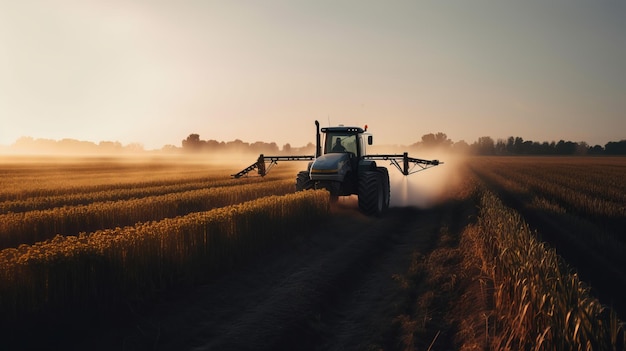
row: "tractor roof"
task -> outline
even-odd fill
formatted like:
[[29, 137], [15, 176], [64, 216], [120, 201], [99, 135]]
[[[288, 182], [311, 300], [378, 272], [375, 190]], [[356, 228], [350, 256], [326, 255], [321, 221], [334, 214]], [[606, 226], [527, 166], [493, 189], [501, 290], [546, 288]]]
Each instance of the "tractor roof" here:
[[340, 126], [336, 127], [329, 127], [321, 128], [321, 132], [326, 133], [336, 133], [334, 132], [341, 133], [364, 133], [364, 129], [359, 127], [351, 127]]

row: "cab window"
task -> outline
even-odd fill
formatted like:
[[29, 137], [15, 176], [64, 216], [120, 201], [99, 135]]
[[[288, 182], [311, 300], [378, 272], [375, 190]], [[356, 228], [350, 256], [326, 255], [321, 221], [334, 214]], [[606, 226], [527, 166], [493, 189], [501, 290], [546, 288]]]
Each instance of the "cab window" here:
[[352, 134], [346, 135], [335, 134], [331, 135], [328, 135], [326, 139], [326, 153], [333, 153], [350, 152], [356, 155], [357, 153], [357, 144], [356, 135]]

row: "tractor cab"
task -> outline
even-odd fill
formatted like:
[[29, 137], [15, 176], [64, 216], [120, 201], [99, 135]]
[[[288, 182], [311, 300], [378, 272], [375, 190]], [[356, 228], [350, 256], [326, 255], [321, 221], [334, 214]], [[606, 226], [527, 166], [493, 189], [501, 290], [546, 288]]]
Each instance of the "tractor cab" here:
[[349, 127], [339, 126], [335, 127], [322, 128], [321, 130], [325, 135], [325, 140], [323, 152], [324, 154], [335, 153], [349, 153], [359, 158], [367, 154], [366, 149], [367, 144], [372, 145], [372, 135], [366, 132], [366, 130], [358, 127]]

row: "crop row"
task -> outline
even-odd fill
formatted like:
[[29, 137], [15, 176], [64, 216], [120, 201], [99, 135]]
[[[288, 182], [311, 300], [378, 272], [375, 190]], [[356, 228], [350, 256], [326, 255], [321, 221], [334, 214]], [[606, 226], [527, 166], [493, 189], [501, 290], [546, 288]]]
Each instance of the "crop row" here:
[[[619, 169], [618, 164], [604, 172], [600, 169], [602, 165], [594, 164], [594, 159], [572, 165], [564, 164], [567, 172], [558, 169], [559, 161], [555, 160], [555, 164], [534, 164], [534, 158], [515, 160], [501, 160], [497, 159], [478, 160], [470, 166], [474, 172], [483, 178], [498, 184], [507, 192], [526, 202], [527, 206], [543, 207], [547, 211], [557, 214], [565, 214], [579, 217], [593, 223], [604, 230], [618, 234], [626, 223], [626, 194], [618, 189], [626, 189], [626, 176], [614, 176]], [[586, 170], [593, 167], [595, 171], [593, 177], [588, 177]], [[626, 237], [621, 239], [626, 242]]]
[[[118, 166], [100, 162], [94, 161], [93, 166], [83, 167], [72, 164], [46, 167], [39, 164], [29, 164], [18, 171], [13, 170], [10, 165], [0, 164], [0, 202], [23, 200], [39, 197], [49, 197], [102, 192], [177, 185], [215, 180], [216, 181], [233, 181], [230, 175], [242, 165], [233, 166], [177, 163], [163, 164], [157, 162], [143, 163], [131, 167], [127, 165]], [[298, 164], [287, 165], [283, 165], [272, 170], [271, 178], [279, 178], [292, 177]]]
[[93, 310], [98, 306], [104, 310], [115, 307], [125, 301], [139, 301], [151, 298], [160, 291], [176, 286], [201, 282], [213, 273], [222, 271], [247, 259], [265, 247], [298, 233], [300, 228], [308, 228], [329, 213], [329, 196], [325, 190], [294, 193], [282, 196], [270, 196], [239, 204], [162, 220], [123, 228], [108, 229], [77, 236], [57, 236], [50, 240], [0, 251], [0, 328], [22, 323], [35, 316], [49, 315], [60, 320], [68, 311]]
[[482, 196], [478, 224], [466, 229], [466, 233], [476, 244], [476, 254], [480, 259], [483, 274], [491, 280], [494, 288], [492, 293], [486, 288], [484, 292], [492, 295], [492, 310], [485, 312], [485, 345], [491, 350], [620, 350], [625, 344], [624, 326], [613, 312], [608, 310], [592, 297], [589, 289], [581, 282], [576, 274], [572, 274], [553, 249], [547, 248], [535, 235], [518, 213], [504, 206], [501, 201], [490, 192], [486, 192]]
[[147, 173], [128, 174], [124, 173], [107, 176], [100, 175], [96, 176], [90, 173], [70, 173], [61, 170], [58, 175], [52, 176], [45, 172], [36, 173], [30, 176], [4, 176], [0, 181], [0, 201], [7, 201], [24, 200], [35, 197], [56, 196], [63, 196], [73, 194], [88, 193], [163, 186], [206, 181], [208, 173], [212, 175], [211, 179], [228, 179], [227, 175], [216, 176], [211, 172], [195, 172], [177, 173], [161, 172], [153, 174]]
[[13, 200], [8, 200], [0, 203], [0, 214], [5, 214], [11, 212], [23, 212], [37, 210], [51, 209], [57, 207], [83, 205], [98, 202], [123, 200], [168, 194], [207, 188], [227, 186], [234, 186], [250, 182], [249, 180], [239, 179], [226, 179], [222, 178], [216, 179], [204, 177], [200, 179], [181, 179], [175, 182], [167, 182], [159, 184], [154, 184], [150, 183], [141, 185], [134, 184], [130, 186], [108, 188], [104, 190], [90, 191], [81, 191], [73, 193], [66, 193], [62, 195], [51, 195], [31, 197], [23, 199]]
[[[554, 241], [558, 241], [558, 245], [584, 254], [587, 258], [587, 265], [591, 261], [600, 261], [602, 266], [615, 267], [624, 267], [626, 263], [626, 239], [623, 235], [623, 230], [624, 217], [598, 217], [597, 212], [590, 213], [584, 209], [584, 203], [574, 201], [566, 203], [559, 201], [569, 195], [545, 191], [541, 189], [555, 187], [551, 183], [551, 176], [547, 171], [545, 178], [521, 180], [513, 172], [507, 173], [493, 170], [493, 168], [483, 167], [472, 166], [473, 171], [493, 189], [515, 206], [523, 209], [525, 213], [536, 218], [546, 218], [556, 226], [544, 235]], [[612, 212], [618, 211], [619, 208], [612, 208]], [[532, 186], [543, 182], [545, 184]]]
[[152, 221], [194, 212], [204, 211], [271, 195], [280, 195], [295, 191], [293, 180], [276, 180], [252, 184], [241, 185], [237, 187], [218, 187], [126, 200], [91, 203], [87, 205], [69, 206], [45, 210], [40, 210], [17, 213], [11, 213], [0, 215], [0, 248], [14, 247], [20, 244], [30, 244], [50, 238], [57, 234], [68, 235], [76, 235], [81, 232], [89, 232], [101, 229], [132, 225], [138, 222]]
[[[594, 159], [588, 159], [572, 164], [562, 160], [549, 163], [545, 161], [538, 164], [536, 158], [522, 159], [490, 160], [488, 164], [481, 163], [481, 169], [507, 177], [527, 187], [529, 191], [537, 193], [545, 197], [555, 200], [569, 211], [588, 216], [619, 218], [626, 217], [626, 169], [626, 163], [621, 167], [622, 161], [618, 159], [612, 167], [603, 163], [599, 163]], [[608, 161], [602, 159], [598, 161]]]

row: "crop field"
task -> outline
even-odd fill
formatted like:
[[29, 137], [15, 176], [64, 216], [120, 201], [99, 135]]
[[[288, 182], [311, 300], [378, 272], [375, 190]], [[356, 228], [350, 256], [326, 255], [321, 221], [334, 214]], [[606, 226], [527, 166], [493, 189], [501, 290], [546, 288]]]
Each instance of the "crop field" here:
[[[502, 322], [501, 330], [493, 340], [499, 349], [586, 349], [603, 350], [624, 348], [624, 329], [616, 314], [607, 312], [606, 306], [611, 306], [623, 317], [625, 312], [626, 264], [626, 158], [501, 158], [476, 159], [468, 165], [487, 190], [483, 196], [478, 224], [479, 238], [487, 243], [479, 250], [483, 265], [492, 267], [484, 272], [492, 276], [492, 282], [496, 287], [492, 302], [496, 313], [490, 316]], [[600, 296], [599, 301], [591, 295]]]
[[559, 252], [571, 265], [575, 266], [589, 284], [598, 288], [606, 301], [621, 311], [626, 311], [626, 301], [620, 294], [610, 295], [609, 291], [626, 291], [626, 180], [626, 159], [622, 158], [491, 158], [472, 162], [471, 168], [505, 203], [517, 209], [527, 222], [539, 228], [543, 239], [556, 248]]
[[203, 280], [211, 271], [218, 271], [234, 264], [248, 252], [289, 234], [289, 230], [322, 217], [328, 212], [328, 201], [325, 191], [294, 194], [293, 181], [280, 176], [241, 181], [231, 179], [227, 169], [199, 163], [159, 162], [124, 160], [78, 160], [58, 158], [35, 163], [22, 159], [9, 159], [1, 167], [0, 194], [0, 302], [2, 325], [8, 327], [72, 310], [78, 310], [94, 306], [112, 307], [122, 299], [145, 299], [173, 284], [190, 284]]
[[[266, 177], [230, 178], [242, 164], [218, 164], [195, 158], [42, 158], [10, 156], [0, 160], [0, 349], [15, 350], [34, 348], [154, 350], [264, 349], [497, 350], [623, 350], [626, 278], [626, 158], [595, 157], [490, 157], [454, 158], [430, 172], [444, 185], [426, 205], [398, 204], [380, 217], [367, 217], [359, 213], [353, 196], [332, 203], [326, 190], [295, 192], [295, 175], [303, 163], [282, 163]], [[418, 197], [419, 186], [391, 189], [392, 199]], [[407, 181], [428, 186], [429, 177], [417, 175]]]

